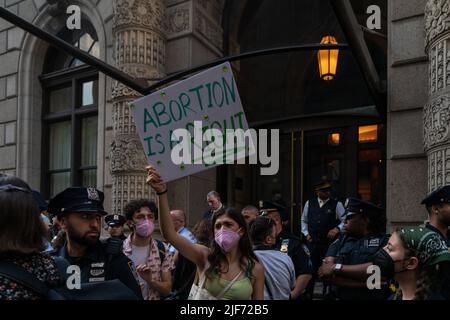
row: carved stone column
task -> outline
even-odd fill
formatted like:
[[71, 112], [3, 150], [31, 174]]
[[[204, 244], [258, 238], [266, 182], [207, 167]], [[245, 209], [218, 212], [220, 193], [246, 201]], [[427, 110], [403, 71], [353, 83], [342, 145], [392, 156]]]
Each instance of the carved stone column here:
[[426, 5], [425, 14], [426, 48], [429, 58], [430, 65], [429, 100], [424, 109], [424, 144], [428, 159], [428, 191], [430, 192], [441, 186], [450, 184], [450, 3], [446, 0], [429, 0]]
[[[113, 24], [115, 65], [119, 68], [134, 77], [147, 79], [149, 83], [152, 79], [165, 77], [165, 53], [164, 22], [165, 7], [162, 0], [116, 0], [112, 3], [114, 12]], [[120, 214], [128, 201], [139, 198], [156, 198], [145, 182], [146, 173], [144, 169], [147, 163], [128, 104], [140, 96], [138, 93], [119, 83], [114, 81], [112, 94], [113, 102], [113, 140], [110, 153], [111, 165], [111, 173], [113, 182], [112, 191], [112, 212]]]

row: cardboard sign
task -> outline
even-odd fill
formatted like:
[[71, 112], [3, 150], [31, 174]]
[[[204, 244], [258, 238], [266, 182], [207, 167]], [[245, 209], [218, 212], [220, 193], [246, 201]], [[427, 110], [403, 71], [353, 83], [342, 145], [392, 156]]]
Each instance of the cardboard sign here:
[[[222, 157], [232, 157], [236, 160], [244, 158], [255, 153], [253, 139], [246, 140], [249, 147], [244, 150], [234, 147], [225, 148], [225, 139], [213, 139], [207, 132], [219, 133], [217, 129], [225, 136], [228, 129], [241, 129], [245, 131], [249, 128], [242, 106], [240, 98], [230, 63], [225, 63], [186, 79], [133, 102], [130, 106], [145, 153], [150, 164], [156, 168], [165, 182], [170, 181], [209, 169], [221, 164], [219, 160], [211, 163], [211, 158], [205, 157], [205, 152], [211, 151], [211, 145], [220, 144], [224, 146], [223, 155], [213, 152], [215, 159]], [[191, 135], [183, 138], [176, 134], [182, 131]], [[189, 152], [181, 148], [190, 142]], [[181, 163], [177, 159], [176, 155], [181, 155], [185, 160]]]

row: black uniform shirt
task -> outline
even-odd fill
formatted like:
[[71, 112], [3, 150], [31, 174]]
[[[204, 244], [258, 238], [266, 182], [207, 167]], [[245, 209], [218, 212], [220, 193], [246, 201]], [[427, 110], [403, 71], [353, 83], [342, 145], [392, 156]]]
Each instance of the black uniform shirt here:
[[277, 236], [275, 248], [281, 252], [287, 253], [291, 258], [293, 262], [295, 270], [296, 276], [297, 277], [303, 274], [313, 274], [312, 265], [310, 259], [308, 255], [305, 251], [299, 238], [292, 234], [284, 230]]
[[107, 263], [109, 256], [106, 249], [108, 244], [98, 241], [97, 244], [89, 248], [84, 257], [70, 257], [67, 252], [66, 243], [58, 252], [52, 253], [67, 260], [70, 265], [76, 265], [80, 267], [81, 275], [81, 283], [85, 283], [117, 279], [119, 280], [136, 294], [138, 298], [142, 299], [142, 295], [140, 287], [136, 279], [137, 275], [132, 261], [126, 257], [122, 252], [114, 254], [109, 264]]
[[[378, 250], [386, 245], [388, 241], [388, 236], [384, 234], [374, 235], [364, 237], [359, 239], [354, 237], [341, 235], [329, 248], [325, 257], [336, 257], [336, 262], [345, 265], [352, 265], [363, 264], [371, 261], [373, 256]], [[355, 288], [337, 287], [337, 295], [339, 299], [349, 300], [356, 299], [354, 300], [387, 299], [387, 291], [385, 287], [380, 290], [371, 290], [363, 288]]]

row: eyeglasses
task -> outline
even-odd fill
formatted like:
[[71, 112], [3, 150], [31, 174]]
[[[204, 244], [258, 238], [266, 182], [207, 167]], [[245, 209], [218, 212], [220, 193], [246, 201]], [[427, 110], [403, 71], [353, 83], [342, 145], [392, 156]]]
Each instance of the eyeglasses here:
[[0, 186], [0, 192], [7, 192], [18, 191], [27, 193], [31, 193], [31, 191], [29, 189], [20, 187], [14, 185], [8, 184]]

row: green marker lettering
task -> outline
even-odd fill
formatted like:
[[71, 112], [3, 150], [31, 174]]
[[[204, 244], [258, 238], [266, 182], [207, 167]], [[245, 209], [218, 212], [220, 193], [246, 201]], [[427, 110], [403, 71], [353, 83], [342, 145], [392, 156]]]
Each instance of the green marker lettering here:
[[[165, 105], [161, 102], [157, 102], [159, 103], [154, 104], [152, 108], [153, 108], [154, 113], [156, 114], [159, 126], [162, 126], [170, 124], [171, 120], [170, 116], [167, 113], [165, 109]], [[161, 116], [162, 116], [165, 115], [167, 120], [165, 122], [161, 122]], [[159, 110], [156, 109], [160, 106]]]
[[148, 131], [147, 126], [147, 124], [154, 124], [152, 125], [156, 128], [158, 128], [158, 126], [155, 122], [151, 115], [148, 111], [147, 108], [144, 108], [144, 132], [146, 132]]
[[222, 81], [225, 93], [225, 97], [227, 105], [229, 105], [230, 104], [229, 99], [229, 94], [231, 95], [232, 101], [234, 104], [236, 101], [236, 95], [234, 78], [231, 78], [231, 86], [228, 84], [225, 77], [222, 77]]
[[196, 87], [188, 90], [190, 91], [188, 92], [195, 92], [197, 96], [198, 103], [199, 105], [201, 110], [203, 110], [203, 105], [201, 97], [200, 91], [204, 86], [202, 85], [200, 85]]
[[153, 138], [154, 137], [151, 136], [147, 137], [143, 140], [147, 142], [148, 150], [147, 156], [150, 157], [156, 155], [156, 153], [152, 152], [152, 148], [151, 146], [152, 142], [151, 142]]

